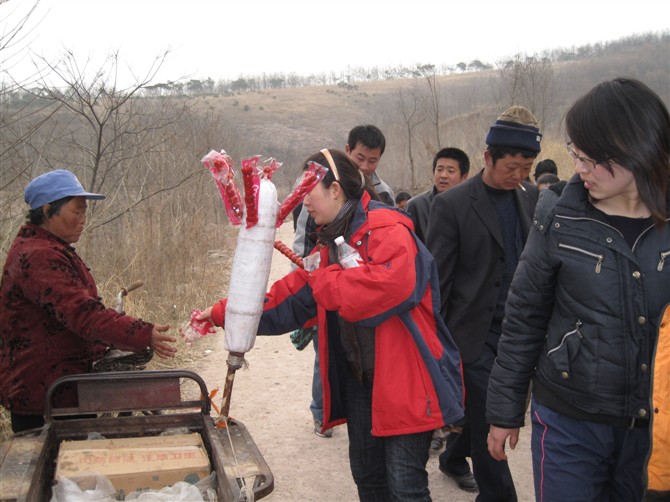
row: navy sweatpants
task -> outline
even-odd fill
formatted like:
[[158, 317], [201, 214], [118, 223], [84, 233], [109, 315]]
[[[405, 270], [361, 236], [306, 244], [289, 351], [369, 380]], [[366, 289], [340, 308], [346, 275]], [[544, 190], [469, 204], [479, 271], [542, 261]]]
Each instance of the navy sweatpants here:
[[649, 450], [649, 428], [617, 427], [569, 418], [541, 405], [533, 398], [531, 405], [532, 433], [532, 453], [536, 500], [542, 502], [626, 502], [641, 501], [643, 494], [642, 472], [645, 460]]

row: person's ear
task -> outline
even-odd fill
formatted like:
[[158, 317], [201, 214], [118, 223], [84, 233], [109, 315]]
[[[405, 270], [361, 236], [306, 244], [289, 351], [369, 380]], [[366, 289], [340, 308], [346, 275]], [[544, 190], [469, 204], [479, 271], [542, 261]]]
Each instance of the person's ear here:
[[345, 148], [345, 153], [348, 155], [352, 154], [351, 153], [351, 149], [348, 143], [347, 145], [346, 143]]
[[343, 193], [342, 187], [338, 181], [333, 181], [330, 188], [333, 198], [338, 199], [341, 195], [345, 195]]
[[42, 206], [42, 211], [45, 219], [47, 219], [49, 218], [49, 214], [48, 214], [50, 206], [50, 204], [46, 204]]
[[484, 158], [486, 167], [491, 168], [492, 168], [494, 164], [491, 153], [489, 150], [485, 150], [484, 153]]

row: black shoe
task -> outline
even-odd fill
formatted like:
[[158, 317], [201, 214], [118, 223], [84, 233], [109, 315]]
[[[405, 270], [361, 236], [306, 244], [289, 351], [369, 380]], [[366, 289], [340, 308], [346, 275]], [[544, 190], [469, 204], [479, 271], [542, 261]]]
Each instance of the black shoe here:
[[478, 492], [478, 486], [471, 471], [464, 474], [458, 474], [452, 473], [447, 470], [440, 465], [439, 470], [447, 476], [453, 479], [457, 482], [459, 488], [465, 491], [470, 492]]

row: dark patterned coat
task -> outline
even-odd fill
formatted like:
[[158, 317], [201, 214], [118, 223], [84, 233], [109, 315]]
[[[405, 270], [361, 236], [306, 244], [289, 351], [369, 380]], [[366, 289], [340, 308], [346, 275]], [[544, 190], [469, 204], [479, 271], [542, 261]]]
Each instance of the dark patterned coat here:
[[[124, 350], [144, 350], [149, 344], [153, 325], [107, 308], [101, 302], [94, 280], [84, 262], [70, 245], [38, 226], [26, 224], [20, 230], [8, 254], [0, 284], [0, 404], [16, 414], [43, 414], [45, 394], [49, 386], [60, 376], [88, 372], [92, 362], [101, 356], [108, 344]], [[72, 396], [61, 396], [59, 405], [70, 405]]]

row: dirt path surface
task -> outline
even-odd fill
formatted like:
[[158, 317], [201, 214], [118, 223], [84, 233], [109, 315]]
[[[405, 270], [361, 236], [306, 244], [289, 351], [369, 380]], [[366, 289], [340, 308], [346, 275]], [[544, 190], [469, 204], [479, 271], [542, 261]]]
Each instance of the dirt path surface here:
[[[313, 432], [312, 416], [309, 410], [314, 353], [311, 345], [302, 351], [296, 351], [287, 335], [271, 337], [258, 337], [252, 350], [247, 353], [248, 369], [237, 371], [231, 400], [230, 415], [245, 424], [276, 478], [274, 491], [264, 501], [302, 501], [345, 502], [358, 500], [356, 489], [349, 469], [346, 425], [337, 427], [331, 439], [317, 437]], [[194, 369], [204, 378], [208, 388], [223, 388], [226, 371], [224, 338], [222, 334], [213, 337], [204, 344], [194, 346], [192, 350], [210, 350]], [[518, 448], [508, 454], [520, 502], [534, 501], [530, 454], [529, 426], [522, 429]], [[476, 495], [459, 490], [455, 482], [438, 471], [437, 453], [432, 452], [427, 467], [432, 498], [436, 501], [471, 502]], [[275, 250], [273, 257], [270, 284], [290, 271], [290, 261]], [[276, 238], [290, 246], [293, 240], [292, 221], [279, 228]]]

